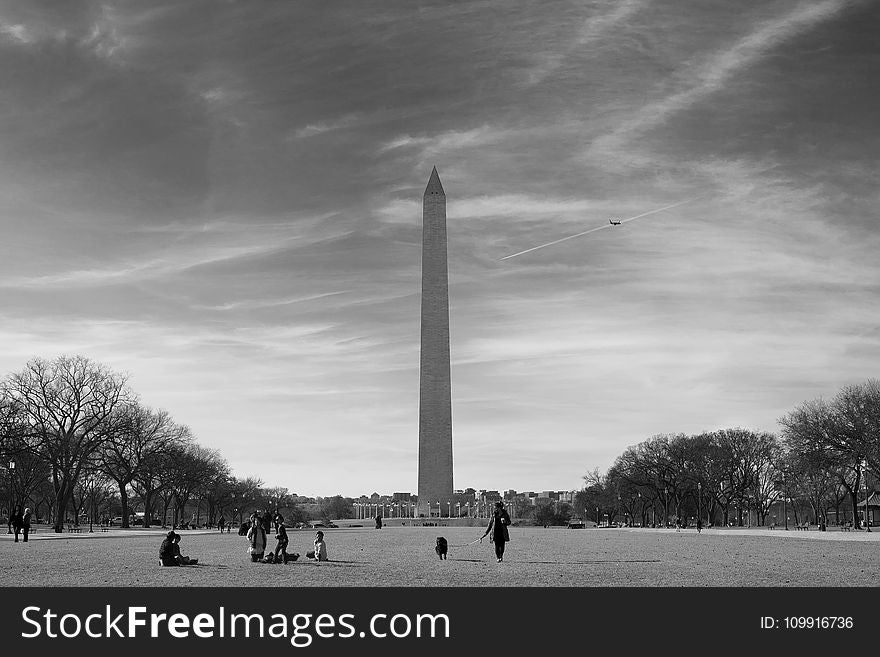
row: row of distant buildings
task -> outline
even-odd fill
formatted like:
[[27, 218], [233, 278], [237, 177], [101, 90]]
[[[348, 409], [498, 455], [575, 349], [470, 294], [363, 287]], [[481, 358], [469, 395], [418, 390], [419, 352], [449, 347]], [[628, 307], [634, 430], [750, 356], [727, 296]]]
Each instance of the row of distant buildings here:
[[[487, 503], [500, 501], [511, 502], [518, 499], [526, 501], [533, 505], [549, 504], [557, 502], [573, 503], [577, 491], [527, 491], [519, 492], [512, 489], [501, 492], [497, 490], [467, 488], [454, 491], [454, 503], [478, 502]], [[418, 502], [418, 495], [408, 492], [396, 492], [390, 495], [383, 495], [375, 492], [368, 496], [363, 495], [353, 501], [367, 503]]]
[[[573, 503], [577, 491], [517, 491], [512, 489], [504, 491], [467, 488], [462, 490], [455, 490], [452, 500], [444, 502], [428, 500], [432, 516], [463, 515], [463, 510], [492, 506], [499, 501], [512, 508], [526, 504], [533, 506], [540, 506], [558, 503]], [[386, 496], [375, 492], [368, 496], [364, 495], [354, 499], [356, 507], [365, 507], [379, 510], [393, 507], [410, 509], [418, 503], [418, 495], [408, 492], [397, 492]]]

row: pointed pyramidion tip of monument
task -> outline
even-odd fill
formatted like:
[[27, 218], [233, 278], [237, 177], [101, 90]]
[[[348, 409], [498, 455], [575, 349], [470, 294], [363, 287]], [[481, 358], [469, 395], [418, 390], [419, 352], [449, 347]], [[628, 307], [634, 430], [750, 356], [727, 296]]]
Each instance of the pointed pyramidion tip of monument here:
[[425, 192], [425, 196], [432, 195], [445, 195], [436, 167], [434, 165]]

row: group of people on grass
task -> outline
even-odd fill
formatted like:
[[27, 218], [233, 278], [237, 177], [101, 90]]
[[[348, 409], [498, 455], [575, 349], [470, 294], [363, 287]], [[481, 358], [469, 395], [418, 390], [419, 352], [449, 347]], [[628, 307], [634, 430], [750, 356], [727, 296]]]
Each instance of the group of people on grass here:
[[[277, 510], [271, 520], [274, 525], [276, 544], [274, 551], [266, 551], [270, 526], [270, 516], [268, 512], [252, 514], [250, 526], [245, 534], [249, 542], [248, 551], [253, 562], [274, 563], [286, 564], [290, 561], [295, 561], [300, 557], [299, 553], [288, 554], [287, 550], [289, 539], [282, 515]], [[328, 561], [327, 548], [322, 531], [317, 531], [314, 542], [314, 549], [306, 553], [306, 558], [318, 561]]]
[[12, 512], [9, 516], [8, 526], [13, 532], [15, 537], [13, 542], [19, 542], [19, 534], [23, 535], [23, 542], [28, 542], [28, 537], [30, 532], [32, 512], [30, 508], [24, 508], [23, 511], [21, 506], [17, 506], [13, 508]]
[[[253, 562], [286, 564], [291, 561], [295, 561], [300, 558], [300, 553], [288, 553], [289, 538], [286, 529], [283, 516], [277, 511], [272, 516], [267, 512], [254, 511], [249, 518], [249, 523], [242, 525], [239, 534], [245, 536], [249, 542], [248, 552]], [[182, 556], [179, 547], [181, 536], [172, 530], [168, 533], [159, 550], [160, 565], [167, 566], [192, 565], [198, 563], [198, 559]], [[317, 531], [314, 541], [314, 548], [306, 553], [306, 558], [316, 561], [328, 561], [328, 553], [323, 531]], [[268, 536], [274, 524], [276, 544], [274, 551], [267, 551]]]
[[[245, 535], [249, 543], [248, 552], [253, 562], [286, 564], [290, 561], [295, 561], [300, 557], [299, 553], [288, 554], [289, 539], [283, 518], [278, 511], [272, 517], [266, 512], [255, 511], [250, 517], [250, 522]], [[502, 562], [506, 544], [510, 539], [508, 527], [511, 521], [509, 514], [500, 502], [495, 505], [494, 513], [480, 541], [491, 533], [490, 541], [494, 544], [495, 553], [498, 563]], [[181, 536], [172, 530], [168, 533], [159, 550], [160, 563], [164, 566], [193, 565], [199, 560], [181, 555], [179, 544]], [[328, 561], [328, 552], [323, 532], [318, 530], [313, 543], [314, 548], [306, 553], [306, 558], [317, 562]], [[274, 521], [276, 545], [274, 551], [267, 552], [267, 537]]]

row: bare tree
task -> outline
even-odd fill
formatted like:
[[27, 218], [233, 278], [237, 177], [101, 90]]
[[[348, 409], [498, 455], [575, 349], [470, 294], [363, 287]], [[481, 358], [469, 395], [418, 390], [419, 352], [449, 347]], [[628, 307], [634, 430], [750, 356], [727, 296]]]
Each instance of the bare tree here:
[[[167, 451], [169, 445], [179, 440], [181, 430], [172, 420], [169, 414], [163, 410], [153, 411], [133, 401], [120, 407], [111, 420], [107, 439], [101, 450], [101, 464], [103, 470], [118, 486], [122, 511], [122, 528], [129, 527], [129, 507], [128, 490], [142, 472], [148, 480], [151, 462]], [[154, 488], [150, 486], [141, 486], [144, 492], [145, 518], [145, 526], [149, 527], [150, 504]]]
[[55, 512], [54, 531], [63, 531], [64, 513], [70, 502], [74, 486], [87, 462], [107, 439], [106, 431], [107, 423], [113, 413], [130, 395], [124, 377], [82, 356], [62, 356], [50, 361], [38, 358], [30, 361], [23, 371], [10, 375], [2, 384], [3, 396], [19, 405], [26, 427], [26, 439], [31, 449], [49, 464], [55, 496], [54, 505]]
[[861, 385], [849, 386], [842, 389], [830, 403], [822, 399], [806, 401], [779, 420], [784, 435], [788, 441], [825, 454], [839, 482], [848, 492], [852, 509], [853, 521], [856, 528], [861, 525], [857, 511], [858, 496], [863, 470], [862, 463], [867, 461], [868, 467], [877, 473], [880, 462], [877, 458], [878, 428], [880, 424], [880, 383], [873, 379]]

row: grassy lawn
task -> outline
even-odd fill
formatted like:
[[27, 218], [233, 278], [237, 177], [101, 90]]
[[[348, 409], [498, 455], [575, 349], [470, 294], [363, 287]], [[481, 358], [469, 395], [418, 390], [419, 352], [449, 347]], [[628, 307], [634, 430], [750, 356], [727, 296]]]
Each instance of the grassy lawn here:
[[[135, 530], [83, 535], [49, 535], [44, 528], [27, 544], [14, 544], [7, 535], [0, 540], [0, 584], [7, 586], [273, 586], [807, 586], [876, 586], [880, 579], [880, 540], [817, 540], [798, 532], [724, 533], [664, 530], [512, 528], [504, 563], [497, 564], [489, 540], [467, 547], [450, 547], [448, 561], [439, 562], [433, 550], [436, 536], [444, 535], [451, 546], [469, 543], [483, 532], [478, 528], [452, 527], [388, 527], [380, 531], [370, 528], [324, 530], [331, 562], [321, 564], [301, 561], [286, 565], [252, 564], [246, 552], [247, 540], [234, 534], [182, 532], [182, 553], [201, 559], [198, 567], [158, 568], [157, 555], [163, 534], [156, 531]], [[290, 552], [306, 553], [315, 535], [312, 530], [290, 530]]]

